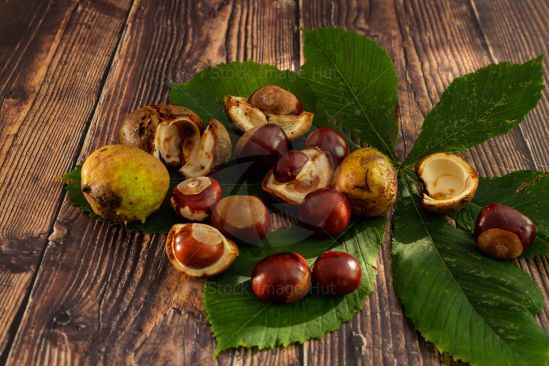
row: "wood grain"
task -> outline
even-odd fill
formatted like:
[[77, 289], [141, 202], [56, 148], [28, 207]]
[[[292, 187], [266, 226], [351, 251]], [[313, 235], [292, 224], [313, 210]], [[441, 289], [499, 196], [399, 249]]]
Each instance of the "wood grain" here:
[[[545, 80], [549, 80], [549, 15], [549, 1], [540, 1], [532, 0], [516, 1], [508, 0], [498, 1], [497, 9], [486, 0], [470, 0], [472, 8], [485, 40], [488, 51], [493, 62], [511, 61], [516, 62], [522, 62], [541, 54], [545, 55], [543, 72]], [[533, 162], [537, 170], [549, 171], [549, 90], [546, 86], [537, 108], [533, 110], [519, 127], [524, 137], [524, 141], [533, 158]]]
[[[370, 36], [386, 48], [394, 60], [399, 78], [401, 136], [396, 150], [403, 159], [419, 133], [422, 121], [452, 79], [497, 60], [523, 61], [547, 50], [547, 1], [502, 2], [496, 6], [489, 1], [379, 1], [222, 1], [67, 1], [0, 3], [0, 244], [0, 285], [3, 311], [0, 315], [0, 345], [9, 347], [0, 360], [11, 364], [244, 364], [249, 365], [280, 364], [396, 364], [433, 365], [453, 363], [448, 355], [440, 355], [419, 336], [405, 316], [393, 290], [389, 234], [379, 257], [377, 283], [362, 312], [338, 331], [302, 345], [259, 352], [239, 349], [223, 353], [216, 362], [211, 358], [215, 344], [201, 307], [201, 283], [174, 271], [167, 261], [163, 248], [164, 236], [130, 233], [95, 222], [72, 206], [67, 198], [62, 201], [61, 183], [50, 179], [84, 158], [98, 147], [115, 141], [123, 115], [143, 104], [165, 102], [170, 81], [185, 81], [206, 65], [249, 59], [297, 70], [303, 60], [298, 27], [341, 26]], [[485, 175], [501, 175], [520, 168], [547, 168], [547, 139], [539, 136], [547, 132], [548, 98], [528, 118], [524, 126], [463, 153]], [[543, 258], [520, 263], [545, 292], [549, 295], [549, 259]], [[549, 330], [549, 311], [545, 308], [539, 320]]]
[[[191, 280], [172, 269], [165, 256], [163, 246], [165, 237], [130, 234], [94, 222], [65, 200], [56, 223], [56, 232], [50, 238], [31, 297], [9, 356], [8, 364], [76, 363], [171, 364], [212, 364], [214, 341], [201, 309], [201, 282]], [[285, 68], [294, 68], [295, 5], [291, 3], [209, 1], [205, 2], [182, 1], [158, 2], [150, 0], [140, 2], [133, 7], [93, 117], [79, 160], [101, 145], [114, 142], [121, 120], [129, 111], [145, 104], [166, 101], [168, 81], [185, 80], [205, 66], [228, 61], [250, 59], [277, 64]], [[298, 346], [261, 353], [240, 350], [223, 354], [218, 363], [269, 364], [273, 363], [296, 364], [300, 356]], [[265, 38], [264, 31], [274, 34]]]
[[13, 335], [15, 328], [10, 331], [13, 322], [17, 324], [38, 263], [63, 196], [62, 183], [54, 178], [73, 166], [75, 156], [79, 151], [89, 116], [94, 107], [101, 88], [102, 78], [109, 65], [112, 53], [119, 37], [119, 32], [125, 21], [125, 11], [122, 1], [115, 6], [106, 2], [101, 3], [68, 1], [52, 2], [21, 1], [17, 2], [2, 2], [0, 11], [0, 136], [0, 259], [1, 308], [0, 319], [0, 350], [4, 350]]
[[[387, 1], [383, 2], [335, 1], [316, 2], [304, 0], [301, 12], [303, 26], [307, 28], [334, 25], [360, 32], [374, 39], [388, 51], [395, 63], [399, 81], [401, 135], [397, 147], [397, 153], [402, 158], [406, 156], [420, 131], [422, 120], [439, 99], [442, 92], [455, 77], [471, 72], [493, 61], [473, 8], [466, 2], [444, 1]], [[320, 341], [308, 342], [303, 350], [306, 357], [315, 364], [342, 364], [350, 360], [361, 360], [366, 364], [375, 365], [385, 363], [408, 364], [433, 364], [452, 362], [448, 355], [438, 355], [433, 346], [429, 345], [416, 333], [408, 320], [403, 319], [402, 309], [393, 291], [389, 242], [385, 242], [380, 259], [376, 290], [368, 299], [361, 314], [334, 334], [326, 336]], [[508, 135], [492, 139], [482, 145], [473, 148], [463, 154], [468, 160], [473, 162], [483, 176], [501, 175], [517, 169], [535, 167], [529, 148], [520, 129], [515, 129]], [[532, 264], [521, 263], [545, 292], [548, 286], [544, 276], [547, 272], [545, 259]], [[549, 328], [546, 308], [540, 316], [543, 326]], [[498, 13], [497, 7], [484, 2], [490, 13]], [[521, 57], [523, 62], [537, 54], [532, 53]], [[533, 130], [539, 130], [540, 125], [535, 125]]]

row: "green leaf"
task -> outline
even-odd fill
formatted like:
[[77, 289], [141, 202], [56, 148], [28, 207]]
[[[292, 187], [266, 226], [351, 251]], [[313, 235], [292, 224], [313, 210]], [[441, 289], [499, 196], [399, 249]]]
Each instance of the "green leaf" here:
[[306, 61], [302, 68], [302, 75], [310, 84], [318, 100], [317, 125], [335, 128], [339, 130], [343, 127], [348, 132], [380, 150], [396, 161], [393, 151], [398, 133], [397, 110], [398, 102], [396, 73], [391, 60], [386, 51], [370, 39], [355, 33], [335, 28], [325, 28], [316, 30], [305, 30], [304, 53]]
[[[231, 268], [225, 273], [208, 281], [204, 289], [204, 306], [216, 340], [216, 356], [223, 350], [235, 347], [255, 347], [261, 349], [287, 345], [297, 342], [301, 343], [312, 338], [319, 338], [328, 332], [335, 331], [344, 323], [350, 320], [354, 314], [361, 310], [366, 296], [370, 294], [375, 283], [375, 269], [377, 254], [383, 240], [386, 218], [376, 218], [357, 221], [333, 249], [345, 251], [355, 256], [363, 267], [363, 276], [358, 290], [346, 296], [334, 297], [310, 294], [302, 300], [293, 304], [278, 305], [262, 302], [253, 295], [249, 287], [250, 275], [254, 266], [261, 258], [274, 253], [289, 251], [295, 251], [303, 255], [312, 263], [317, 256], [334, 245], [334, 239], [318, 240], [305, 240], [298, 244], [273, 248], [241, 247], [239, 256]], [[273, 241], [283, 242], [273, 237]]]
[[[149, 216], [144, 224], [139, 222], [133, 222], [126, 225], [102, 218], [94, 213], [91, 207], [85, 198], [81, 190], [81, 170], [82, 164], [78, 164], [74, 169], [62, 176], [65, 183], [65, 187], [70, 197], [73, 204], [78, 207], [84, 212], [88, 213], [95, 220], [106, 223], [110, 225], [118, 225], [122, 226], [128, 231], [138, 231], [148, 234], [163, 233], [167, 233], [173, 224], [180, 222], [184, 222], [184, 219], [180, 218], [174, 213], [167, 197], [158, 211]], [[181, 179], [172, 177], [169, 192]]]
[[471, 204], [453, 216], [459, 226], [469, 232], [473, 232], [476, 219], [484, 205], [493, 202], [499, 202], [515, 208], [533, 220], [537, 228], [537, 234], [534, 243], [524, 255], [529, 258], [539, 255], [549, 255], [549, 217], [546, 212], [549, 205], [549, 173], [533, 171], [517, 171], [502, 177], [480, 178], [478, 190]]
[[316, 108], [314, 96], [308, 84], [295, 73], [287, 70], [280, 70], [271, 65], [260, 64], [250, 61], [241, 63], [235, 62], [209, 67], [199, 72], [189, 81], [185, 83], [172, 83], [170, 87], [169, 99], [171, 103], [185, 106], [193, 110], [205, 121], [215, 118], [224, 123], [226, 127], [232, 127], [224, 111], [223, 97], [228, 95], [249, 97], [257, 88], [270, 84], [279, 86], [292, 92], [300, 99], [306, 111], [314, 112]]
[[446, 223], [444, 218], [425, 215], [418, 204], [419, 197], [412, 182], [404, 178], [401, 182], [401, 194], [394, 222], [393, 241], [393, 260], [394, 284], [406, 314], [426, 340], [433, 342], [440, 352], [449, 352], [456, 359], [476, 365], [546, 365], [549, 346], [549, 338], [536, 322], [535, 316], [544, 306], [543, 296], [531, 278], [511, 262], [492, 260], [476, 250], [471, 235]]
[[483, 142], [489, 138], [503, 134], [519, 124], [530, 110], [534, 108], [541, 97], [543, 86], [542, 65], [543, 55], [522, 64], [502, 63], [487, 66], [473, 73], [455, 79], [442, 95], [440, 101], [426, 117], [423, 124], [421, 133], [407, 158], [406, 163], [412, 164], [422, 157], [437, 152], [449, 152], [458, 151]]

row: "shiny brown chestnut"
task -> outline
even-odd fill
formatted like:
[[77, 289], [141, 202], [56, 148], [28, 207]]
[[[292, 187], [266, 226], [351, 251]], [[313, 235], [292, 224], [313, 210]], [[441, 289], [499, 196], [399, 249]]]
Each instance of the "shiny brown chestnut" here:
[[291, 150], [285, 155], [279, 158], [273, 170], [273, 173], [276, 180], [277, 181], [282, 183], [291, 181], [295, 179], [304, 166], [310, 159], [308, 155], [301, 151], [297, 150]]
[[499, 259], [515, 259], [524, 253], [532, 244], [536, 235], [536, 227], [532, 220], [517, 210], [509, 206], [498, 203], [490, 203], [485, 206], [478, 215], [475, 226], [474, 235], [477, 246], [485, 255]]
[[166, 241], [166, 252], [171, 263], [178, 270], [192, 277], [199, 277], [212, 276], [222, 272], [230, 266], [238, 255], [238, 247], [230, 240], [225, 238], [218, 230], [211, 226], [198, 223], [187, 223], [183, 224], [177, 224], [173, 226], [168, 234]]
[[215, 179], [208, 177], [198, 177], [185, 180], [176, 185], [173, 190], [170, 202], [176, 213], [183, 217], [193, 221], [203, 221], [209, 216], [212, 208], [222, 197], [222, 191], [220, 183]]
[[312, 285], [311, 276], [311, 272], [307, 262], [300, 254], [293, 252], [286, 252], [272, 255], [266, 257], [256, 264], [252, 272], [251, 287], [254, 294], [261, 300], [273, 303], [293, 303], [299, 301], [309, 293]]
[[349, 224], [351, 216], [351, 208], [347, 198], [340, 192], [331, 188], [322, 188], [308, 194], [298, 210], [298, 220], [306, 226], [311, 228], [317, 232], [322, 234], [326, 234], [330, 236], [336, 236], [345, 231]]
[[270, 229], [270, 218], [269, 211], [260, 199], [254, 196], [242, 195], [235, 195], [222, 198], [214, 207], [211, 213], [211, 221], [212, 225], [228, 236], [236, 240], [249, 244], [255, 244], [262, 240]]
[[317, 146], [322, 150], [330, 153], [336, 166], [338, 165], [349, 155], [350, 151], [349, 147], [345, 139], [336, 131], [330, 128], [318, 128], [309, 135], [306, 140], [304, 146], [307, 148]]
[[339, 251], [330, 251], [324, 253], [318, 257], [313, 266], [313, 279], [320, 294], [337, 295], [343, 295], [348, 294], [356, 290], [359, 286], [362, 274], [362, 269], [359, 262], [351, 255], [345, 252]]
[[277, 159], [287, 153], [288, 143], [288, 139], [282, 128], [273, 124], [267, 124], [255, 127], [243, 134], [238, 141], [235, 149], [237, 158], [242, 161], [252, 161], [258, 165], [261, 165], [267, 169], [275, 163]]

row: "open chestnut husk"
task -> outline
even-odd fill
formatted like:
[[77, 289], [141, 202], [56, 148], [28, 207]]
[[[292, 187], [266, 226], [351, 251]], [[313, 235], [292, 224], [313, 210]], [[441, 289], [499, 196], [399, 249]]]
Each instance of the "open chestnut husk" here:
[[243, 242], [247, 244], [256, 244], [262, 240], [270, 229], [270, 218], [269, 211], [260, 199], [254, 196], [240, 195], [223, 197], [214, 207], [211, 214], [211, 223], [224, 234], [235, 240]]
[[478, 174], [476, 170], [462, 158], [454, 154], [442, 152], [432, 154], [425, 157], [416, 165], [416, 173], [422, 183], [423, 189], [421, 203], [424, 210], [433, 214], [444, 215], [461, 210], [467, 204], [472, 200], [476, 192], [478, 185]]
[[[323, 151], [316, 147], [299, 151], [309, 158], [303, 164], [295, 161], [281, 162], [277, 163], [274, 168], [267, 173], [262, 183], [262, 189], [266, 192], [288, 203], [295, 205], [301, 204], [309, 193], [321, 188], [329, 187], [333, 177], [334, 165], [330, 153]], [[288, 156], [282, 157], [281, 159], [289, 160], [301, 155], [294, 154], [294, 157]], [[276, 179], [277, 175], [284, 175], [283, 182]], [[282, 172], [285, 169], [291, 169], [285, 165], [291, 166], [292, 171]], [[276, 170], [281, 170], [277, 173], [276, 174]], [[288, 180], [290, 178], [294, 179]]]
[[181, 166], [189, 157], [193, 146], [199, 140], [202, 122], [199, 116], [191, 110], [184, 107], [173, 105], [147, 105], [128, 114], [122, 124], [119, 134], [119, 140], [121, 144], [142, 149], [164, 162], [167, 166], [176, 167]]
[[293, 252], [287, 252], [270, 255], [258, 262], [254, 268], [251, 277], [251, 288], [254, 294], [260, 299], [268, 302], [281, 304], [286, 303], [293, 303], [299, 301], [309, 293], [312, 284], [311, 277], [311, 272], [307, 262], [300, 254]]
[[305, 198], [304, 202], [299, 206], [298, 213], [298, 221], [320, 234], [332, 236], [336, 236], [344, 232], [350, 223], [351, 213], [351, 207], [346, 197], [340, 192], [331, 188], [322, 188], [309, 193]]
[[340, 164], [350, 153], [350, 149], [345, 139], [336, 131], [330, 128], [318, 128], [309, 135], [305, 141], [304, 147], [318, 147], [322, 150], [330, 153], [336, 166]]
[[360, 284], [362, 273], [362, 268], [356, 258], [346, 252], [338, 251], [329, 251], [322, 254], [318, 257], [313, 265], [312, 273], [314, 282], [320, 294], [337, 295], [346, 295], [356, 290]]
[[177, 270], [182, 272], [191, 277], [204, 277], [216, 275], [226, 270], [234, 261], [238, 255], [238, 248], [235, 243], [223, 236], [218, 230], [211, 226], [199, 223], [175, 224], [169, 232], [166, 241], [166, 252], [171, 263]]
[[170, 202], [176, 213], [183, 217], [193, 221], [202, 221], [209, 217], [211, 210], [222, 197], [222, 191], [220, 183], [215, 179], [208, 177], [198, 177], [185, 180], [176, 185], [173, 190], [170, 198]]
[[353, 213], [358, 215], [371, 216], [377, 216], [385, 214], [392, 206], [396, 200], [397, 192], [398, 188], [396, 171], [389, 158], [374, 148], [363, 148], [353, 152], [345, 158], [335, 171], [332, 186], [337, 190], [343, 193], [348, 199]]
[[201, 137], [202, 120], [194, 112], [184, 107], [172, 105], [148, 105], [130, 113], [125, 119], [119, 132], [119, 139], [121, 144], [139, 148], [151, 154], [170, 167], [180, 168], [180, 172], [187, 178], [205, 176], [211, 173], [227, 162], [231, 158], [232, 148], [230, 138], [223, 124], [216, 120], [209, 121]]
[[475, 226], [474, 235], [477, 247], [486, 255], [499, 259], [515, 259], [524, 253], [532, 244], [536, 235], [536, 226], [530, 219], [519, 211], [507, 205], [496, 203], [490, 203], [485, 206], [478, 215]]
[[225, 110], [229, 118], [238, 129], [245, 132], [255, 127], [269, 123], [277, 125], [283, 129], [289, 139], [295, 139], [305, 134], [312, 127], [313, 113], [303, 111], [303, 106], [300, 100], [292, 93], [280, 87], [273, 85], [269, 85], [256, 89], [249, 98], [235, 96], [225, 96], [224, 99]]
[[232, 146], [229, 134], [223, 124], [217, 120], [214, 119], [209, 121], [200, 139], [200, 142], [195, 143], [188, 158], [183, 166], [181, 167], [180, 172], [187, 178], [206, 176], [220, 168], [230, 160], [232, 153]]

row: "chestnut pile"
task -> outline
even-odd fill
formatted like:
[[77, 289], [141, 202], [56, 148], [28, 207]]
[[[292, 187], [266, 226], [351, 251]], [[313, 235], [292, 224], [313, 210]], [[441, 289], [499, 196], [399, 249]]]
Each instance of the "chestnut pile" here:
[[[472, 201], [478, 186], [478, 173], [472, 166], [459, 156], [449, 153], [442, 152], [429, 155], [422, 159], [416, 166], [416, 173], [423, 187], [422, 198], [422, 207], [427, 213], [443, 215], [459, 211]], [[498, 259], [515, 259], [524, 253], [532, 244], [536, 235], [536, 226], [529, 218], [517, 210], [501, 203], [489, 203], [482, 209], [477, 217], [474, 230], [474, 239], [479, 250], [486, 255]]]
[[[234, 157], [238, 167], [243, 166], [242, 174], [262, 177], [261, 189], [275, 199], [295, 207], [295, 220], [319, 236], [337, 237], [349, 227], [351, 215], [376, 216], [385, 214], [395, 202], [397, 190], [397, 174], [387, 156], [372, 148], [360, 149], [351, 153], [346, 140], [335, 129], [318, 128], [307, 135], [312, 126], [313, 116], [293, 93], [276, 85], [267, 85], [256, 90], [248, 97], [227, 95], [224, 99], [225, 111], [235, 131], [240, 134], [234, 148], [228, 131], [222, 123], [214, 119], [204, 123], [196, 113], [184, 107], [172, 105], [148, 105], [131, 112], [124, 120], [119, 133], [119, 145], [98, 150], [84, 165], [82, 190], [97, 214], [107, 218], [127, 222], [134, 220], [145, 221], [148, 215], [157, 210], [166, 195], [169, 181], [168, 168], [176, 168], [185, 179], [174, 187], [169, 200], [176, 214], [191, 222], [173, 225], [167, 237], [166, 252], [172, 265], [178, 270], [192, 277], [214, 276], [229, 268], [238, 255], [238, 244], [258, 245], [271, 229], [270, 211], [259, 197], [250, 195], [223, 195], [222, 184], [210, 175], [223, 167]], [[297, 302], [315, 287], [320, 294], [343, 295], [358, 289], [362, 271], [358, 260], [344, 252], [330, 251], [319, 256], [311, 270], [306, 260], [297, 253], [283, 253], [266, 257], [257, 264], [252, 274], [251, 289], [259, 299], [276, 303]], [[298, 150], [292, 146], [304, 146]]]

